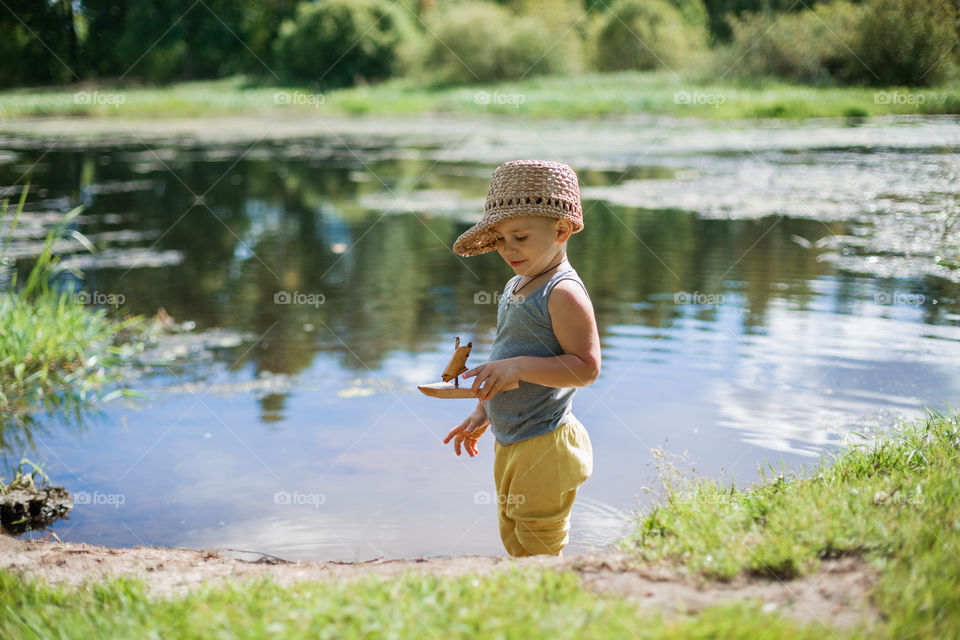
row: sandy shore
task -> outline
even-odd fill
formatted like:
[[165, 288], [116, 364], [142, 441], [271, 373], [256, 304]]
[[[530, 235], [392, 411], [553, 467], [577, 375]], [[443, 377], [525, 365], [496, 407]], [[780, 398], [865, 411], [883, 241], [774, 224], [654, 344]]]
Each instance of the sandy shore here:
[[290, 562], [262, 554], [232, 550], [198, 550], [154, 547], [110, 548], [85, 544], [21, 540], [0, 534], [0, 568], [20, 575], [43, 579], [52, 584], [74, 585], [111, 576], [135, 576], [144, 580], [151, 594], [158, 597], [175, 596], [201, 585], [258, 578], [269, 575], [279, 583], [287, 585], [301, 581], [350, 580], [373, 575], [385, 580], [407, 572], [425, 573], [440, 577], [487, 574], [515, 567], [573, 571], [579, 575], [585, 587], [601, 594], [627, 597], [641, 607], [668, 614], [694, 614], [708, 606], [727, 601], [757, 600], [764, 608], [805, 622], [847, 628], [878, 619], [880, 614], [870, 604], [869, 591], [878, 575], [865, 561], [853, 557], [824, 561], [817, 572], [791, 581], [742, 576], [729, 582], [700, 581], [683, 576], [670, 568], [648, 565], [621, 551], [611, 551], [560, 558], [538, 557], [519, 559], [480, 556], [411, 558], [353, 563], [331, 562]]

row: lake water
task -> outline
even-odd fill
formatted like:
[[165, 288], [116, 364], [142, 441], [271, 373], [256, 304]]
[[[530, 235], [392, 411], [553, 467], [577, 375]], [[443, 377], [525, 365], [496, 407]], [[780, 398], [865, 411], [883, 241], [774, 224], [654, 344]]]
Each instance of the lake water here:
[[12, 252], [28, 256], [56, 213], [86, 205], [77, 227], [99, 247], [92, 256], [67, 245], [69, 263], [85, 271], [85, 299], [149, 316], [163, 307], [178, 322], [194, 322], [190, 340], [172, 340], [142, 357], [127, 384], [148, 397], [109, 404], [76, 424], [58, 417], [41, 419], [28, 444], [3, 452], [8, 460], [37, 459], [78, 501], [69, 518], [51, 527], [62, 539], [115, 546], [230, 547], [297, 559], [357, 560], [417, 555], [502, 554], [492, 496], [492, 437], [484, 436], [478, 458], [456, 457], [441, 438], [473, 409], [474, 400], [431, 400], [415, 384], [439, 379], [457, 337], [474, 342], [471, 365], [485, 362], [494, 335], [497, 297], [512, 272], [495, 253], [464, 260], [449, 251], [455, 238], [479, 217], [490, 173], [502, 161], [526, 157], [563, 160], [580, 171], [586, 227], [569, 242], [569, 257], [592, 293], [602, 342], [603, 371], [595, 384], [578, 390], [573, 407], [594, 442], [595, 470], [574, 507], [570, 553], [602, 547], [628, 532], [631, 513], [649, 506], [658, 477], [650, 451], [657, 447], [687, 457], [681, 467], [743, 487], [758, 479], [759, 465], [799, 469], [855, 433], [866, 435], [960, 398], [960, 293], [956, 260], [960, 124], [951, 119], [894, 120], [863, 123], [749, 124], [650, 119], [572, 123], [440, 120], [340, 122], [302, 136], [249, 133], [212, 140], [117, 126], [123, 135], [106, 138], [7, 133], [0, 136], [0, 185], [12, 199], [29, 180], [28, 208]]

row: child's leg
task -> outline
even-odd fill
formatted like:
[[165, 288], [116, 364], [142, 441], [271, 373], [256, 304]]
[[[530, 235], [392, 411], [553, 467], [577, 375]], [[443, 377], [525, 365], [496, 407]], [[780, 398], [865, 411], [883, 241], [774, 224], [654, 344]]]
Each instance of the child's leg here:
[[508, 492], [506, 488], [510, 481], [504, 479], [508, 458], [507, 447], [502, 447], [495, 442], [495, 456], [494, 471], [496, 491], [498, 503], [498, 515], [500, 535], [506, 551], [513, 557], [530, 556], [516, 536], [516, 522], [506, 513], [506, 498], [500, 496], [506, 496]]
[[[567, 421], [553, 432], [504, 447], [494, 468], [499, 482], [497, 489], [500, 513], [501, 536], [508, 551], [512, 556], [542, 554], [557, 555], [569, 541], [569, 516], [578, 488], [592, 472], [592, 448], [584, 426], [571, 415]], [[525, 553], [517, 553], [516, 541]]]
[[513, 513], [517, 517], [516, 536], [529, 555], [557, 555], [567, 544], [569, 540], [570, 513], [576, 494], [575, 488], [556, 498], [548, 498], [542, 494], [535, 504], [518, 505]]
[[523, 557], [531, 555], [521, 543], [516, 533], [517, 522], [507, 515], [504, 506], [498, 506], [499, 527], [501, 539], [506, 550], [511, 557]]

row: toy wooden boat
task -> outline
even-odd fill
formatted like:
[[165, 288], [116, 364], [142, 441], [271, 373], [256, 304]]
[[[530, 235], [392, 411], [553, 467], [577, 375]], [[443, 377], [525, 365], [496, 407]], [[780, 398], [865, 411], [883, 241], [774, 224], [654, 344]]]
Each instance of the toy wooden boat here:
[[[439, 398], [475, 398], [472, 388], [472, 384], [463, 387], [459, 387], [459, 375], [467, 370], [466, 361], [472, 348], [472, 341], [463, 346], [460, 345], [460, 339], [458, 335], [455, 344], [455, 351], [442, 375], [442, 382], [437, 382], [418, 385], [418, 389], [426, 395]], [[516, 389], [520, 385], [515, 385], [508, 389]]]
[[438, 398], [475, 398], [472, 390], [472, 386], [459, 387], [449, 382], [437, 382], [420, 385], [418, 385], [418, 389], [426, 395]]

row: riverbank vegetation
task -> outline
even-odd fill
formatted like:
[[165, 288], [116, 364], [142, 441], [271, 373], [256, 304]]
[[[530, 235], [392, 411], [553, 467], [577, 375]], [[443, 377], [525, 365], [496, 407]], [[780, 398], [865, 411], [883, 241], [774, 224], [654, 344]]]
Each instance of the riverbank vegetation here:
[[4, 327], [0, 335], [0, 451], [8, 451], [29, 432], [20, 428], [40, 409], [77, 416], [88, 401], [97, 398], [107, 400], [120, 390], [104, 396], [100, 393], [107, 383], [117, 377], [113, 367], [120, 362], [124, 353], [136, 347], [119, 339], [142, 322], [139, 318], [117, 319], [110, 315], [107, 308], [90, 306], [84, 293], [63, 287], [59, 277], [66, 274], [54, 249], [56, 241], [70, 239], [92, 249], [92, 245], [77, 231], [71, 228], [72, 222], [81, 211], [77, 208], [62, 217], [47, 234], [40, 253], [33, 259], [25, 278], [21, 279], [16, 260], [8, 256], [11, 240], [17, 232], [27, 194], [24, 188], [20, 201], [12, 211], [6, 201], [0, 209], [0, 326]]
[[960, 451], [960, 416], [934, 415], [903, 428], [893, 437], [880, 437], [872, 445], [845, 450], [831, 464], [822, 458], [817, 466], [800, 474], [774, 473], [744, 492], [710, 481], [690, 481], [668, 471], [665, 501], [642, 518], [636, 534], [624, 543], [648, 561], [673, 560], [689, 571], [724, 580], [743, 572], [785, 581], [815, 570], [822, 560], [853, 555], [866, 558], [883, 572], [873, 598], [888, 621], [883, 637], [946, 637], [960, 634], [960, 611], [953, 604], [960, 600], [960, 500], [960, 472], [956, 464]]
[[[377, 84], [313, 93], [288, 85], [261, 87], [242, 75], [220, 80], [179, 83], [163, 87], [122, 87], [96, 84], [77, 89], [11, 90], [0, 92], [0, 119], [41, 117], [174, 118], [232, 115], [276, 118], [325, 116], [446, 114], [455, 117], [510, 116], [542, 118], [579, 118], [643, 114], [716, 119], [795, 118], [860, 118], [880, 116], [953, 114], [960, 112], [960, 87], [910, 88], [818, 87], [779, 81], [749, 86], [734, 82], [714, 83], [692, 75], [678, 76], [662, 71], [627, 71], [588, 75], [531, 77], [520, 81], [449, 87], [424, 87], [403, 78]], [[113, 96], [112, 104], [95, 96]], [[78, 103], [77, 95], [89, 96]]]

